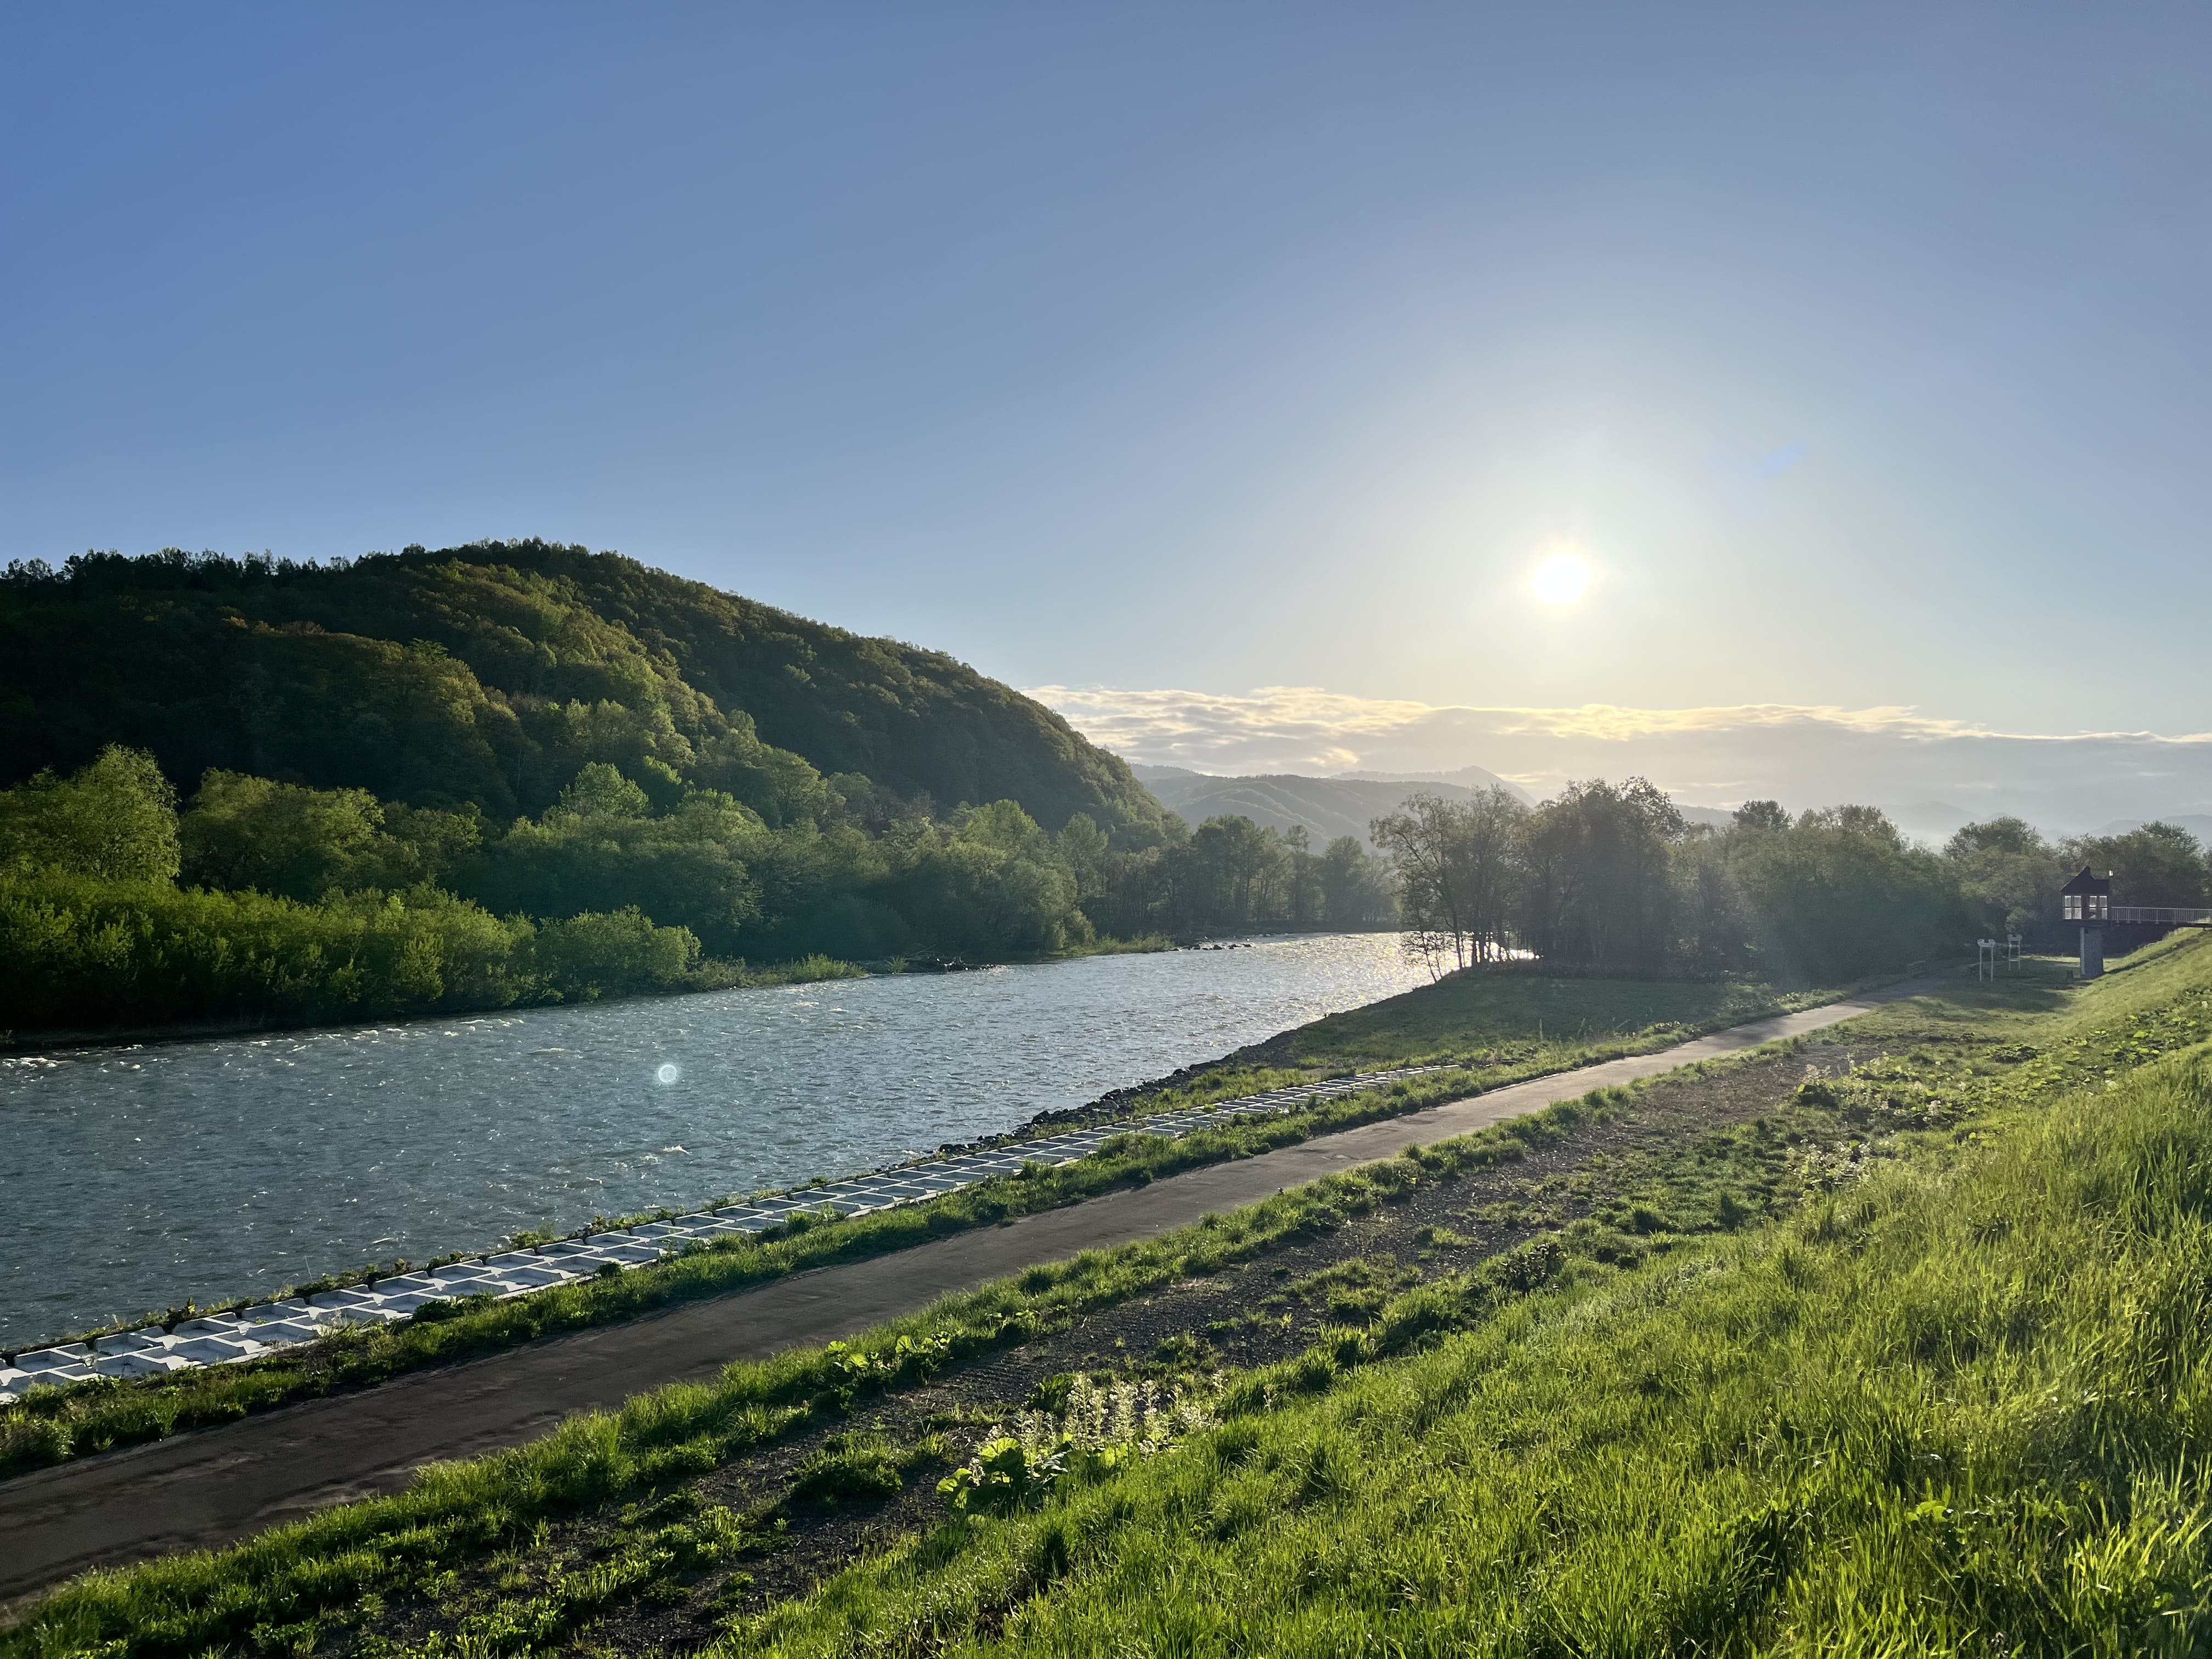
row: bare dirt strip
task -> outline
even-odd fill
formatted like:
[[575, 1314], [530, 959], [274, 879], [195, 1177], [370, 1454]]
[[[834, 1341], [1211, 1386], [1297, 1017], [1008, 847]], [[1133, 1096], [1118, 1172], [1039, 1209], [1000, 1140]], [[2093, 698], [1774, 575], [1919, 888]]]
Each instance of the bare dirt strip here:
[[1828, 1027], [1929, 988], [1920, 982], [1737, 1026], [1673, 1048], [1523, 1082], [1458, 1101], [863, 1261], [817, 1269], [743, 1292], [675, 1307], [627, 1324], [595, 1328], [200, 1431], [17, 1477], [0, 1484], [0, 1603], [13, 1602], [87, 1568], [228, 1544], [327, 1505], [401, 1489], [422, 1463], [478, 1455], [531, 1441], [573, 1413], [614, 1407], [631, 1395], [673, 1381], [711, 1379], [726, 1364], [847, 1337], [1036, 1263], [1158, 1236], [1345, 1169], [1460, 1135], [1583, 1094]]

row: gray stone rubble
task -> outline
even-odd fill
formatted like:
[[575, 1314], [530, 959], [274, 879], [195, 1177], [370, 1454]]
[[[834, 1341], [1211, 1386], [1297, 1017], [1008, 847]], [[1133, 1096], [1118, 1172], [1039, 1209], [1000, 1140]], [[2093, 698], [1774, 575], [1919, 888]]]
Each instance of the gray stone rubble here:
[[306, 1342], [349, 1325], [403, 1322], [428, 1302], [481, 1295], [506, 1297], [659, 1261], [695, 1241], [767, 1231], [801, 1212], [854, 1215], [938, 1197], [1034, 1163], [1052, 1167], [1077, 1161], [1117, 1135], [1139, 1132], [1174, 1139], [1242, 1116], [1286, 1113], [1330, 1097], [1375, 1088], [1438, 1067], [1421, 1066], [1292, 1086], [1226, 1102], [937, 1158], [686, 1215], [375, 1279], [371, 1285], [313, 1293], [179, 1322], [171, 1330], [157, 1325], [21, 1353], [0, 1363], [0, 1407], [12, 1403], [33, 1386], [155, 1375], [246, 1359]]

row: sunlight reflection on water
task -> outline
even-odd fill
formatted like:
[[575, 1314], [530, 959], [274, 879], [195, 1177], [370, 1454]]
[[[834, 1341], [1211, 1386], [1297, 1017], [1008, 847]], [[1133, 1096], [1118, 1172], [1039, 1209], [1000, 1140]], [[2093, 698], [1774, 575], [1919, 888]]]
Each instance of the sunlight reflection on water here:
[[1306, 1020], [1398, 993], [1419, 981], [1392, 935], [1323, 935], [1261, 941], [1252, 948], [1115, 957], [945, 975], [914, 975], [124, 1049], [65, 1051], [0, 1060], [0, 1349], [184, 1300], [258, 1293], [363, 1261], [483, 1247], [521, 1228], [570, 1229], [591, 1218], [853, 1171], [1017, 1126], [1031, 1116], [1237, 1048]]

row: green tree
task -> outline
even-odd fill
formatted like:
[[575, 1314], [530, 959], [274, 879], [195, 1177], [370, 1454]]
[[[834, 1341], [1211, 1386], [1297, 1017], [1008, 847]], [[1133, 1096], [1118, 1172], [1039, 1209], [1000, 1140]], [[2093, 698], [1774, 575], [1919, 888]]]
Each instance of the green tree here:
[[1675, 949], [1675, 924], [1671, 848], [1686, 836], [1688, 825], [1669, 798], [1642, 778], [1631, 778], [1617, 787], [1601, 780], [1576, 783], [1529, 815], [1523, 838], [1521, 928], [1526, 942], [1543, 957], [1601, 966], [1648, 969], [1665, 963]]
[[216, 769], [208, 773], [179, 822], [183, 878], [198, 884], [231, 890], [248, 889], [309, 901], [328, 890], [366, 884], [356, 878], [365, 866], [383, 870], [375, 855], [385, 836], [383, 808], [366, 789], [319, 790]]
[[1106, 868], [1110, 849], [1108, 839], [1088, 814], [1079, 812], [1072, 816], [1055, 841], [1055, 850], [1075, 882], [1079, 902], [1087, 904], [1103, 896], [1106, 890]]
[[65, 779], [46, 771], [22, 785], [0, 792], [0, 860], [64, 870], [116, 881], [172, 881], [179, 873], [180, 855], [175, 792], [150, 754], [110, 744], [94, 760]]
[[653, 805], [645, 790], [610, 763], [596, 762], [585, 764], [558, 797], [552, 811], [584, 818], [621, 819], [649, 817]]
[[1326, 925], [1333, 928], [1357, 931], [1389, 926], [1397, 920], [1397, 906], [1388, 883], [1386, 872], [1355, 836], [1346, 836], [1332, 839], [1318, 859], [1322, 908]]
[[2077, 869], [2085, 863], [2100, 872], [2110, 871], [2114, 884], [2113, 902], [2119, 905], [2202, 906], [2212, 902], [2212, 875], [2209, 875], [2205, 853], [2194, 836], [2182, 827], [2161, 821], [2150, 823], [2120, 836], [2075, 837], [2064, 843], [2064, 863]]
[[585, 913], [539, 925], [532, 941], [531, 964], [545, 984], [567, 1000], [590, 1000], [614, 993], [680, 989], [699, 967], [701, 943], [687, 928], [659, 927], [635, 907], [611, 913]]
[[1279, 834], [1284, 854], [1282, 901], [1285, 921], [1293, 929], [1304, 930], [1314, 927], [1322, 916], [1321, 861], [1310, 850], [1310, 834], [1304, 824], [1293, 824]]
[[872, 895], [894, 909], [926, 950], [956, 956], [1049, 954], [1091, 939], [1091, 925], [1077, 903], [1075, 878], [1054, 850], [1050, 838], [1012, 800], [964, 809], [951, 825], [915, 821], [896, 827], [886, 839], [890, 872]]
[[1878, 809], [1860, 806], [1808, 811], [1788, 830], [1730, 836], [1731, 871], [1742, 889], [1763, 969], [1777, 978], [1805, 977], [1819, 983], [1835, 983], [1955, 950], [1972, 937], [1972, 921], [1961, 896], [1956, 871], [1940, 855], [1908, 846]]
[[1527, 811], [1516, 799], [1495, 786], [1468, 800], [1448, 799], [1425, 792], [1409, 798], [1397, 812], [1373, 821], [1370, 830], [1376, 848], [1389, 860], [1399, 884], [1397, 907], [1408, 933], [1407, 949], [1438, 974], [1497, 957], [1507, 948], [1516, 893], [1521, 884]]
[[1992, 936], [2013, 931], [2040, 944], [2057, 937], [2058, 890], [2067, 878], [2058, 854], [2035, 830], [2017, 817], [2002, 817], [1964, 826], [1948, 841], [1942, 855], [1957, 872], [1962, 895], [1982, 933]]
[[1279, 839], [1244, 816], [1221, 816], [1206, 820], [1193, 834], [1188, 843], [1187, 889], [1194, 920], [1203, 927], [1224, 932], [1246, 932], [1266, 915], [1274, 887], [1281, 880], [1285, 857]]
[[[673, 811], [653, 817], [644, 790], [606, 763], [588, 763], [538, 821], [520, 819], [464, 863], [455, 877], [461, 891], [496, 912], [556, 919], [635, 908], [664, 926], [687, 927], [719, 957], [744, 955], [748, 933], [773, 921], [776, 912], [763, 908], [760, 867], [773, 865], [775, 836], [750, 810], [717, 791], [690, 791]], [[810, 895], [805, 890], [783, 896], [794, 908]], [[813, 834], [811, 823], [783, 834]]]
[[1746, 800], [1733, 812], [1734, 826], [1738, 830], [1753, 832], [1778, 832], [1790, 828], [1791, 820], [1784, 809], [1776, 800]]

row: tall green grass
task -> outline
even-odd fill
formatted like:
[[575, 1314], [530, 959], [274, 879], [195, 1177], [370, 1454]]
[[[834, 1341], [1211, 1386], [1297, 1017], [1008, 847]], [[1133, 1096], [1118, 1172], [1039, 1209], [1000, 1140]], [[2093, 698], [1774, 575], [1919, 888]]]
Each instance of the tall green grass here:
[[1419, 1357], [1360, 1366], [1365, 1337], [1346, 1336], [1243, 1387], [1243, 1414], [1176, 1451], [1012, 1521], [952, 1523], [732, 1632], [726, 1650], [751, 1654], [936, 1653], [2187, 1653], [2212, 1642], [2212, 1474], [2204, 1455], [2212, 1414], [2212, 1045], [1982, 1132], [1955, 1167], [1897, 1162], [1764, 1232], [1709, 1243], [1601, 1289], [1525, 1303]]

